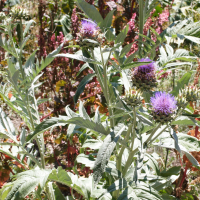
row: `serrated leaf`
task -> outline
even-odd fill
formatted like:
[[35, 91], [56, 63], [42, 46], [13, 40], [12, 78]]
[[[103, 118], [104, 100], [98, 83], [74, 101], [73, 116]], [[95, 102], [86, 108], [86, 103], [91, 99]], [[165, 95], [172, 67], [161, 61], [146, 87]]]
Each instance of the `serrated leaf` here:
[[96, 161], [95, 162], [93, 170], [94, 172], [94, 176], [93, 174], [95, 184], [97, 184], [100, 180], [102, 176], [102, 173], [105, 171], [106, 165], [114, 149], [119, 138], [119, 136], [115, 137], [115, 135], [112, 131], [104, 140], [104, 141], [101, 147], [98, 152]]
[[18, 180], [14, 181], [14, 184], [11, 190], [7, 196], [5, 200], [20, 200], [24, 199], [27, 195], [33, 191], [34, 191], [35, 187], [39, 185], [42, 189], [45, 186], [47, 179], [51, 171], [52, 170], [36, 169], [32, 169], [34, 170], [30, 170], [17, 174], [16, 179]]

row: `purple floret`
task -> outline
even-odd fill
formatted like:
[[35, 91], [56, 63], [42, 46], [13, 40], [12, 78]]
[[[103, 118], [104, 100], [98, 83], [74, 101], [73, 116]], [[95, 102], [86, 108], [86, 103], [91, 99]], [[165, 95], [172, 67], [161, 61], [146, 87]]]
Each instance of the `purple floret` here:
[[162, 113], [167, 115], [173, 113], [177, 108], [177, 102], [174, 97], [173, 95], [172, 97], [172, 95], [165, 92], [163, 92], [159, 91], [161, 92], [156, 92], [154, 97], [151, 97], [150, 101], [151, 101], [152, 108], [155, 113], [160, 114]]
[[93, 36], [94, 34], [98, 29], [97, 23], [96, 25], [94, 22], [92, 22], [84, 20], [82, 20], [81, 23], [81, 31], [83, 35], [84, 33], [84, 36]]
[[139, 71], [137, 72], [148, 73], [155, 71], [155, 61], [154, 63], [151, 59], [147, 58], [143, 58], [137, 61], [142, 62], [152, 62], [150, 63], [145, 65], [139, 66], [137, 70]]

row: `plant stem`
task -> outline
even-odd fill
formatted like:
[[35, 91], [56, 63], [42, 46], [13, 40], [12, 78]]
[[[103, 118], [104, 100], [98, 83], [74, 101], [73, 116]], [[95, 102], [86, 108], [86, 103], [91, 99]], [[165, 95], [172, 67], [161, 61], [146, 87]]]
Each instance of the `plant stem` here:
[[186, 175], [188, 167], [187, 169], [187, 166], [185, 166], [185, 170], [183, 176], [181, 180], [181, 182], [179, 186], [181, 189], [183, 184], [183, 183], [187, 175]]
[[[123, 153], [125, 149], [125, 146], [122, 146], [118, 156], [117, 163], [117, 169], [120, 171], [122, 171], [121, 166], [121, 162]], [[127, 143], [130, 137], [130, 134], [132, 130], [133, 126], [133, 124], [131, 123], [128, 128], [127, 133], [125, 139], [125, 140]]]
[[144, 144], [146, 144], [147, 145], [150, 141], [155, 133], [161, 126], [163, 124], [159, 123], [157, 127], [156, 127], [151, 131], [150, 135], [147, 139]]
[[126, 175], [127, 171], [130, 166], [131, 165], [134, 154], [139, 150], [137, 149], [133, 150], [135, 137], [136, 123], [136, 114], [135, 105], [133, 108], [133, 113], [134, 115], [133, 120], [132, 133], [133, 137], [131, 141], [132, 142], [131, 147], [131, 152], [130, 152], [126, 163], [122, 173], [124, 177]]
[[166, 171], [168, 157], [169, 149], [167, 147], [166, 151], [167, 150], [166, 154], [165, 165], [165, 169]]

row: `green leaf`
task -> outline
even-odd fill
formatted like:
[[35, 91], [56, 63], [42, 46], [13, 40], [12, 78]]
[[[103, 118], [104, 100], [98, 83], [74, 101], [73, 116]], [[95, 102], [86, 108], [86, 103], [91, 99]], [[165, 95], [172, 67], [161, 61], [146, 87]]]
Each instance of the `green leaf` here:
[[19, 144], [19, 142], [18, 142], [16, 137], [15, 130], [14, 126], [9, 117], [6, 116], [4, 112], [3, 112], [1, 108], [0, 109], [0, 134], [1, 138], [9, 138], [13, 140], [16, 144]]
[[200, 44], [200, 38], [197, 37], [184, 35], [185, 38], [197, 44]]
[[83, 154], [79, 154], [76, 158], [76, 162], [79, 163], [80, 163], [86, 166], [87, 167], [91, 168], [91, 170], [94, 166], [95, 161], [94, 157], [93, 157], [90, 155], [86, 155], [82, 153]]
[[195, 137], [182, 133], [178, 133], [179, 144], [183, 146], [189, 151], [195, 151], [199, 152], [200, 150], [200, 141]]
[[5, 184], [2, 188], [1, 190], [0, 188], [0, 198], [1, 200], [5, 200], [5, 199], [12, 188], [13, 184], [14, 183], [9, 183]]
[[109, 133], [109, 130], [105, 130], [105, 129], [102, 124], [96, 123], [88, 119], [84, 119], [80, 117], [75, 117], [71, 118], [66, 116], [60, 116], [57, 118], [52, 118], [45, 121], [41, 123], [37, 126], [36, 126], [35, 130], [31, 135], [27, 136], [26, 142], [31, 140], [37, 135], [44, 132], [44, 131], [54, 127], [57, 126], [64, 126], [67, 124], [75, 124], [83, 128], [89, 129], [100, 133], [106, 135]]
[[86, 148], [95, 149], [95, 150], [100, 148], [102, 146], [103, 142], [101, 140], [93, 139], [87, 139], [83, 145], [82, 148]]
[[[183, 142], [182, 140], [183, 140], [182, 138], [178, 138], [179, 142], [179, 146], [181, 151], [184, 153], [185, 153], [186, 156], [194, 166], [199, 166], [199, 164], [197, 160], [188, 152], [191, 151], [196, 151], [196, 148], [191, 148], [192, 144], [191, 146], [190, 143], [191, 145], [191, 140], [187, 140], [187, 139], [186, 137]], [[161, 138], [159, 143], [155, 143], [152, 145], [163, 147], [165, 148], [176, 149], [174, 141], [172, 138]], [[181, 141], [184, 143], [182, 143], [184, 146], [181, 145]], [[189, 146], [190, 148], [188, 148]]]
[[107, 15], [105, 19], [104, 19], [102, 24], [100, 24], [100, 27], [103, 28], [107, 28], [111, 27], [113, 16], [113, 15], [115, 11], [114, 9], [110, 11]]
[[45, 185], [48, 177], [51, 171], [52, 170], [36, 169], [32, 169], [34, 170], [30, 170], [17, 174], [16, 177], [17, 181], [14, 181], [14, 184], [11, 190], [7, 196], [5, 200], [21, 200], [23, 199], [34, 190], [36, 186], [40, 185], [41, 188], [44, 188]]
[[52, 181], [55, 181], [60, 183], [66, 185], [76, 191], [84, 197], [84, 199], [89, 199], [90, 194], [94, 187], [93, 185], [93, 181], [92, 177], [86, 178], [78, 178], [78, 176], [66, 171], [61, 168], [63, 167], [58, 167], [58, 169], [53, 170], [51, 174], [50, 174], [48, 179]]
[[23, 32], [23, 37], [25, 37], [29, 30], [31, 25], [36, 22], [33, 20], [29, 20], [31, 21], [26, 22], [26, 26]]
[[121, 50], [120, 58], [124, 57], [130, 50], [134, 42], [131, 43], [123, 47], [122, 52]]
[[149, 64], [151, 62], [134, 62], [132, 63], [124, 64], [120, 66], [117, 66], [119, 67], [115, 70], [110, 71], [112, 72], [115, 72], [123, 70], [130, 69], [140, 66]]
[[116, 37], [112, 32], [110, 29], [108, 29], [105, 35], [107, 40], [110, 41], [114, 41]]
[[72, 118], [66, 121], [66, 122], [70, 124], [70, 123], [75, 124], [81, 127], [89, 129], [100, 133], [106, 135], [108, 134], [109, 130], [108, 131], [106, 130], [105, 129], [102, 124], [99, 124], [94, 122], [87, 119], [84, 119], [80, 117], [75, 117], [77, 118]]
[[175, 96], [177, 96], [179, 92], [180, 89], [184, 88], [185, 85], [187, 85], [191, 77], [192, 73], [193, 72], [186, 72], [188, 73], [184, 74], [182, 78], [178, 81], [177, 80], [177, 85], [171, 93], [172, 94]]
[[178, 175], [180, 171], [181, 167], [182, 166], [175, 166], [173, 167], [172, 167], [166, 171], [167, 170], [162, 170], [164, 171], [160, 172], [160, 176], [165, 177], [171, 176], [174, 175]]
[[85, 57], [81, 55], [71, 54], [67, 53], [65, 54], [59, 54], [54, 57], [65, 57], [78, 60], [80, 61], [96, 64], [100, 64], [102, 63], [95, 60]]
[[38, 67], [37, 66], [36, 71], [38, 75], [39, 73], [40, 72], [53, 61], [55, 56], [59, 53], [63, 46], [63, 44], [61, 44], [57, 49], [48, 54], [46, 58], [45, 59], [41, 61], [40, 67]]
[[139, 54], [139, 51], [136, 51], [136, 52], [132, 54], [125, 60], [124, 64], [126, 64], [131, 63], [136, 56], [137, 55]]
[[124, 38], [125, 39], [129, 29], [129, 25], [127, 25], [117, 36], [116, 40], [115, 41], [116, 45], [118, 43], [123, 43], [124, 42]]
[[91, 19], [99, 25], [99, 24], [103, 22], [103, 19], [101, 15], [94, 6], [88, 3], [83, 0], [75, 0], [76, 3], [79, 8]]
[[172, 127], [170, 133], [173, 138], [174, 138], [175, 144], [175, 148], [181, 155], [181, 150], [178, 142], [178, 138], [176, 134], [176, 133]]
[[117, 137], [112, 131], [104, 140], [103, 144], [102, 145], [98, 152], [96, 161], [95, 162], [93, 170], [94, 172], [94, 181], [96, 185], [100, 180], [102, 176], [102, 173], [105, 171], [106, 165], [114, 149], [119, 138], [119, 134]]
[[189, 126], [194, 126], [195, 124], [193, 120], [192, 120], [187, 116], [180, 116], [176, 118], [175, 121], [172, 122], [172, 125], [176, 125]]
[[37, 135], [44, 132], [44, 131], [54, 127], [57, 126], [65, 126], [67, 124], [66, 121], [66, 117], [65, 115], [65, 119], [64, 121], [60, 118], [54, 118], [54, 117], [45, 121], [44, 121], [37, 126], [36, 127], [33, 133], [27, 136], [26, 141], [28, 142], [30, 141]]
[[54, 200], [66, 200], [62, 193], [56, 184], [51, 182], [48, 182], [46, 189], [47, 187], [47, 195], [49, 199]]
[[85, 85], [93, 79], [93, 77], [97, 76], [94, 74], [89, 74], [85, 76], [82, 80], [78, 86], [76, 93], [73, 98], [75, 103], [76, 104], [80, 95], [84, 90], [85, 89]]

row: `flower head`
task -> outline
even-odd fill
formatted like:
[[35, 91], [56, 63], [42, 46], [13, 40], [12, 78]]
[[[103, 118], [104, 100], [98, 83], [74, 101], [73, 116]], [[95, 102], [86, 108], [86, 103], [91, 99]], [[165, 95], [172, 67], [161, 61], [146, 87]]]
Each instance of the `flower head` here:
[[154, 97], [151, 97], [150, 102], [151, 100], [152, 110], [157, 114], [164, 114], [168, 115], [173, 113], [177, 108], [177, 100], [176, 102], [175, 97], [170, 94], [166, 93], [167, 92], [163, 92], [159, 91], [161, 92], [156, 92]]
[[95, 35], [96, 35], [97, 32], [99, 28], [98, 27], [96, 23], [90, 21], [84, 20], [82, 20], [81, 23], [81, 30], [80, 30], [82, 35], [86, 37], [91, 37]]
[[147, 58], [142, 58], [144, 59], [140, 59], [139, 62], [151, 62], [151, 63], [137, 67], [136, 69], [135, 67], [135, 73], [143, 73], [147, 74], [150, 73], [155, 72], [155, 67], [156, 69], [155, 61], [154, 63], [151, 59]]
[[151, 62], [148, 64], [142, 65], [138, 67], [134, 68], [132, 80], [133, 80], [133, 85], [137, 87], [138, 89], [149, 90], [156, 86], [156, 78], [155, 76], [156, 66], [155, 62], [154, 62], [148, 58], [144, 58], [139, 60], [141, 62]]

